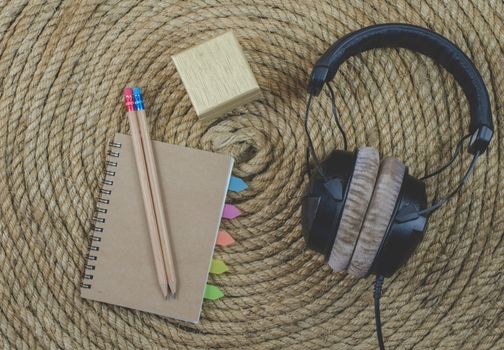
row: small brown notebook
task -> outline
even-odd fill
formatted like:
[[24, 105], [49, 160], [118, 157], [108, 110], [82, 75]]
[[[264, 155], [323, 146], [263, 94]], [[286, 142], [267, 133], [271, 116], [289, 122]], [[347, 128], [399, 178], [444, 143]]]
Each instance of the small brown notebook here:
[[153, 143], [162, 190], [177, 276], [177, 299], [164, 299], [157, 281], [154, 262], [131, 140], [129, 135], [117, 134], [107, 160], [106, 178], [100, 191], [92, 234], [92, 239], [80, 295], [85, 298], [157, 314], [190, 322], [199, 322], [204, 292], [234, 160], [229, 156], [158, 142]]

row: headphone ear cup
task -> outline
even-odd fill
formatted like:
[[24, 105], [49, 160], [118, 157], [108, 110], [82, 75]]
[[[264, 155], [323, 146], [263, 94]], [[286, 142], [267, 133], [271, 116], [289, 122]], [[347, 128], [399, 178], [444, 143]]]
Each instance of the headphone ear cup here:
[[304, 197], [302, 204], [302, 217], [303, 235], [308, 248], [328, 256], [334, 241], [335, 234], [346, 198], [349, 180], [351, 176], [356, 156], [354, 153], [343, 151], [334, 151], [322, 164], [327, 180], [315, 172], [310, 179], [310, 187], [308, 195]]
[[380, 164], [378, 151], [370, 147], [363, 147], [358, 149], [355, 164], [349, 186], [348, 192], [337, 231], [335, 239], [328, 261], [329, 266], [336, 272], [346, 271], [351, 259], [365, 215], [366, 211], [368, 207], [376, 180]]
[[402, 162], [396, 158], [388, 157], [382, 161], [374, 189], [362, 226], [359, 237], [348, 268], [348, 273], [357, 277], [364, 277], [368, 275], [378, 251], [389, 227], [391, 222], [399, 195], [406, 170]]
[[427, 196], [424, 182], [406, 173], [403, 182], [399, 199], [397, 204], [396, 213], [386, 233], [379, 250], [373, 263], [372, 273], [389, 277], [403, 265], [413, 253], [415, 249], [423, 239], [424, 233], [428, 225], [428, 215], [419, 215], [407, 220], [400, 219], [402, 211], [406, 209], [419, 212], [427, 207]]

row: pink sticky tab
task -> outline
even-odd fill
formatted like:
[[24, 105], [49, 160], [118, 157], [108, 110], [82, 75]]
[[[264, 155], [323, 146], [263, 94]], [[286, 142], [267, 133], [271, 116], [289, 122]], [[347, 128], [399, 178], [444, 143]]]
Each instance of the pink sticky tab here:
[[237, 217], [241, 214], [240, 210], [233, 205], [229, 204], [225, 204], [224, 207], [222, 217], [226, 219], [232, 219]]
[[223, 230], [219, 230], [216, 243], [217, 245], [225, 247], [233, 244], [235, 241], [233, 238], [227, 231]]

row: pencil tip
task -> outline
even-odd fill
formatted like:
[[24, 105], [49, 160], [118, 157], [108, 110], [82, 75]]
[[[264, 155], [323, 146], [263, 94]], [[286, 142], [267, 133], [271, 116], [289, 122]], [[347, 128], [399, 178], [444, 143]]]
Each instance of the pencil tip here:
[[170, 285], [170, 283], [168, 283], [168, 287], [170, 299], [175, 299], [176, 297], [176, 290], [173, 285]]
[[161, 285], [162, 294], [165, 299], [167, 298], [169, 294], [168, 289], [166, 286]]

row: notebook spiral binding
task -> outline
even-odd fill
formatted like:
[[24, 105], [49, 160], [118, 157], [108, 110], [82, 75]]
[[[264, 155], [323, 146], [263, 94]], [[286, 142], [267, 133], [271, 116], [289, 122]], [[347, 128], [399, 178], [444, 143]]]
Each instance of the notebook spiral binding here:
[[[96, 242], [101, 242], [102, 237], [99, 234], [103, 233], [103, 228], [99, 225], [105, 223], [106, 218], [99, 214], [105, 215], [108, 211], [105, 206], [110, 203], [110, 199], [106, 197], [111, 196], [112, 190], [102, 187], [99, 191], [99, 195], [93, 217], [94, 222], [91, 226], [91, 239], [88, 247], [87, 262], [85, 265], [85, 271], [82, 277], [81, 288], [89, 289], [92, 286], [90, 280], [93, 280], [93, 272], [95, 269], [95, 262], [98, 258], [95, 252], [100, 250], [99, 245], [95, 245]], [[111, 169], [117, 168], [118, 163], [112, 159], [120, 157], [120, 152], [118, 151], [122, 146], [122, 144], [111, 141], [109, 144], [110, 148], [107, 153], [108, 158], [105, 163], [106, 168], [103, 180], [101, 182], [102, 186], [112, 186], [114, 182], [110, 177], [115, 177], [116, 171]]]

